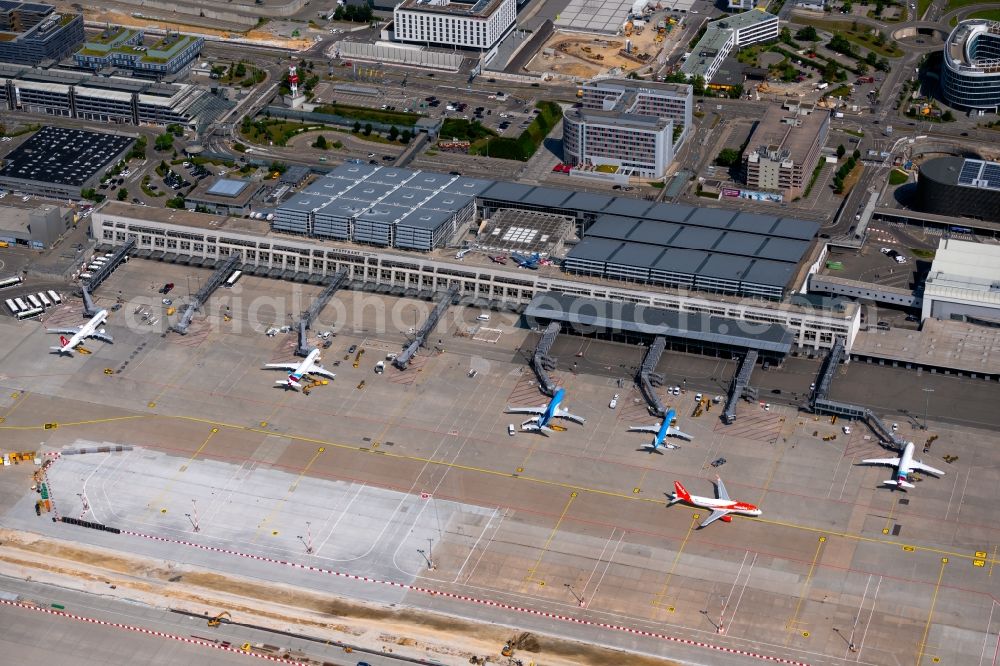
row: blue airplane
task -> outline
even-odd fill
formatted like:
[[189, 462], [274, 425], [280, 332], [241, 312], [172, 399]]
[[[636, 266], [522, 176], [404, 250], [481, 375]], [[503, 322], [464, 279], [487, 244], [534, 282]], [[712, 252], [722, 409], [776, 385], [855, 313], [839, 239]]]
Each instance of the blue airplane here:
[[552, 419], [559, 418], [570, 420], [580, 424], [584, 424], [585, 418], [571, 414], [567, 409], [559, 406], [565, 395], [565, 390], [560, 388], [556, 392], [548, 404], [537, 407], [507, 407], [504, 413], [524, 413], [536, 415], [522, 423], [521, 427], [522, 431], [538, 432], [546, 436], [556, 430], [550, 426]]
[[540, 257], [539, 253], [536, 252], [531, 255], [526, 255], [519, 253], [512, 253], [511, 257], [520, 267], [535, 270], [539, 268]]
[[673, 426], [673, 422], [676, 418], [676, 410], [670, 409], [661, 423], [649, 426], [633, 426], [628, 429], [629, 432], [648, 432], [655, 433], [653, 440], [646, 448], [653, 452], [662, 454], [661, 448], [672, 449], [680, 449], [678, 445], [665, 443], [665, 439], [669, 436], [678, 437], [689, 441], [694, 438], [690, 435], [683, 432]]

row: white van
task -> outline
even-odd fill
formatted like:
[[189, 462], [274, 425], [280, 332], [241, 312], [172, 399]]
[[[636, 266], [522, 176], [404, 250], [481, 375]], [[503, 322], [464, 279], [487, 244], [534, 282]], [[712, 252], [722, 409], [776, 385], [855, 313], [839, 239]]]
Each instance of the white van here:
[[487, 322], [490, 321], [490, 315], [485, 313], [481, 313], [477, 318], [477, 321]]

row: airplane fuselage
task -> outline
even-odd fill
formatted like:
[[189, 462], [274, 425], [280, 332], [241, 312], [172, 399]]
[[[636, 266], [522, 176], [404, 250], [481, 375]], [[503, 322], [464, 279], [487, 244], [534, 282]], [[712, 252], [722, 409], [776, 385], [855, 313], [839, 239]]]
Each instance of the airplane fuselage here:
[[545, 411], [539, 418], [538, 423], [539, 428], [549, 425], [565, 395], [565, 389], [560, 388], [556, 392]]
[[320, 353], [319, 349], [313, 349], [307, 356], [291, 373], [291, 377], [294, 377], [296, 382], [300, 380], [308, 371], [312, 367], [313, 363], [319, 361]]
[[81, 327], [79, 331], [72, 335], [66, 343], [61, 348], [60, 352], [69, 352], [74, 349], [91, 335], [98, 330], [99, 327], [106, 322], [108, 315], [108, 311], [103, 309], [99, 311]]
[[912, 442], [908, 442], [905, 447], [900, 457], [900, 461], [896, 473], [896, 481], [908, 481], [907, 477], [912, 468], [913, 460], [913, 456], [915, 449], [915, 444]]
[[666, 413], [659, 430], [656, 434], [653, 442], [653, 446], [656, 447], [663, 445], [673, 421], [676, 417], [676, 411], [672, 409]]

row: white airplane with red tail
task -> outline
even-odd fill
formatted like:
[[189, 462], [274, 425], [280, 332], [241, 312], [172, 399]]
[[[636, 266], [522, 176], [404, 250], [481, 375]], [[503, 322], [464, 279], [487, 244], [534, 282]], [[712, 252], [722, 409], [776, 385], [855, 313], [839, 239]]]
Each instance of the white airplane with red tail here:
[[[94, 316], [80, 327], [46, 329], [50, 333], [60, 333], [60, 346], [54, 346], [49, 348], [60, 355], [66, 354], [71, 356], [81, 343], [90, 338], [98, 339], [108, 343], [113, 343], [112, 337], [106, 333], [105, 329], [99, 327], [105, 323], [108, 317], [108, 311], [102, 308]], [[72, 335], [67, 339], [66, 334]]]
[[731, 500], [721, 478], [717, 477], [715, 484], [717, 498], [713, 498], [691, 495], [680, 482], [674, 481], [675, 492], [670, 494], [669, 506], [679, 502], [684, 502], [690, 505], [711, 510], [711, 514], [698, 527], [703, 528], [720, 519], [725, 522], [731, 522], [733, 514], [755, 517], [759, 516], [763, 513], [756, 505]]

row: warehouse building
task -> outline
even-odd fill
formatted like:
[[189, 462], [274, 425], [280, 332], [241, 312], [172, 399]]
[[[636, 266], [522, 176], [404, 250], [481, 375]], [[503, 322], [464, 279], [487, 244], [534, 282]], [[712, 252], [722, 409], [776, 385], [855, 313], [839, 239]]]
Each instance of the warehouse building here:
[[295, 234], [426, 251], [442, 246], [461, 228], [468, 224], [475, 215], [475, 194], [488, 182], [448, 175], [360, 164], [345, 164], [313, 182], [300, 193], [283, 202], [275, 211], [274, 229]]
[[123, 159], [135, 141], [134, 137], [92, 132], [84, 130], [45, 126], [9, 154], [0, 173], [0, 188], [51, 198], [77, 200], [82, 190], [95, 188], [106, 170]]
[[405, 0], [393, 10], [394, 37], [397, 41], [442, 46], [476, 49], [483, 51], [491, 50], [513, 27], [516, 20], [517, 0], [476, 0], [469, 2], [446, 0]]
[[945, 238], [940, 242], [929, 272], [925, 280], [922, 305], [922, 319], [932, 318], [944, 320], [966, 320], [997, 326], [1000, 321], [1000, 267], [1000, 246]]
[[21, 2], [14, 0], [0, 0], [0, 61], [28, 65], [37, 65], [46, 61], [58, 61], [74, 52], [84, 39], [84, 22], [82, 14], [56, 14], [54, 6], [48, 4]]
[[808, 179], [819, 160], [828, 135], [831, 115], [824, 112], [787, 114], [781, 107], [773, 106], [768, 108], [751, 135], [742, 157], [746, 184], [752, 190], [781, 193], [785, 198], [791, 199], [802, 195], [808, 183]]
[[957, 157], [942, 157], [929, 160], [920, 166], [916, 194], [916, 208], [924, 212], [951, 216], [962, 216], [1000, 223], [1000, 163]]
[[106, 77], [66, 70], [47, 70], [0, 64], [0, 109], [27, 112], [115, 124], [150, 125], [178, 124], [195, 130], [206, 126], [233, 106], [232, 102], [212, 94], [205, 88], [189, 84], [168, 84], [123, 77]]
[[199, 56], [204, 44], [204, 38], [176, 33], [168, 33], [151, 46], [143, 46], [144, 33], [140, 30], [110, 26], [83, 44], [82, 48], [74, 54], [74, 60], [79, 67], [95, 70], [114, 68], [130, 70], [138, 76], [158, 77], [178, 73]]

